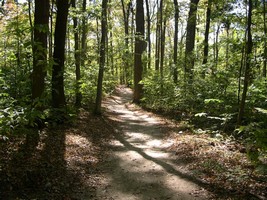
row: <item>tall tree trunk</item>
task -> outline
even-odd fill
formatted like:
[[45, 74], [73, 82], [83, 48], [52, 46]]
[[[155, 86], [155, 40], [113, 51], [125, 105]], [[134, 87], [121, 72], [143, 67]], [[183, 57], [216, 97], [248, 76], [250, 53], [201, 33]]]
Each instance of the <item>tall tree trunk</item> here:
[[237, 122], [238, 125], [241, 125], [242, 121], [244, 116], [245, 104], [246, 101], [248, 88], [250, 80], [251, 72], [251, 56], [253, 45], [251, 30], [252, 16], [252, 5], [253, 7], [252, 0], [250, 0], [248, 1], [248, 6], [247, 33], [246, 53], [245, 74], [242, 97], [241, 100], [239, 110]]
[[[82, 95], [80, 90], [81, 68], [80, 70], [81, 64], [81, 52], [79, 38], [78, 21], [76, 14], [75, 14], [73, 18], [74, 39], [74, 45], [75, 53], [74, 51], [75, 65], [76, 82], [75, 85], [75, 95], [76, 99], [75, 103], [76, 107], [80, 107], [81, 105]], [[71, 2], [74, 9], [76, 9], [76, 0], [72, 0]]]
[[48, 46], [49, 52], [49, 65], [53, 59], [53, 18], [54, 2], [55, 4], [54, 0], [51, 0], [51, 5], [49, 19], [49, 27], [50, 31], [48, 40], [49, 44]]
[[47, 40], [49, 32], [49, 9], [50, 5], [49, 0], [43, 0], [41, 1], [35, 0], [34, 24], [34, 32], [33, 39], [34, 37], [33, 48], [33, 60], [32, 83], [32, 100], [36, 100], [41, 98], [44, 92], [45, 88], [45, 79], [47, 67]]
[[160, 0], [159, 17], [159, 27], [160, 29], [159, 34], [160, 32], [159, 39], [159, 67], [161, 80], [163, 77], [163, 67], [162, 63], [163, 65], [162, 59], [165, 59], [162, 57], [163, 49], [164, 44], [161, 43], [164, 41], [163, 30], [163, 2], [165, 0]]
[[230, 36], [229, 32], [230, 28], [230, 24], [231, 24], [229, 20], [227, 20], [225, 24], [226, 28], [226, 37], [227, 37], [226, 41], [226, 45], [225, 60], [226, 65], [225, 67], [227, 71], [229, 68], [229, 44], [230, 46], [229, 41], [229, 34]]
[[[107, 25], [106, 37], [105, 52], [105, 66], [106, 64], [107, 68], [111, 68], [109, 66], [109, 61], [110, 53], [109, 55], [110, 50], [109, 45], [109, 37], [108, 37], [111, 30], [112, 32], [112, 22], [110, 17], [111, 11], [110, 5], [109, 7], [107, 4], [107, 19], [106, 17], [107, 23], [106, 21]], [[108, 0], [108, 4], [110, 4], [111, 0]]]
[[219, 58], [219, 45], [218, 47], [219, 40], [220, 24], [217, 24], [217, 28], [215, 32], [215, 37], [214, 50], [215, 50], [214, 54], [215, 58], [214, 56], [215, 60], [214, 61], [215, 63], [215, 69], [212, 70], [213, 75], [217, 69]]
[[202, 64], [205, 68], [204, 70], [203, 68], [203, 72], [202, 77], [205, 78], [206, 71], [206, 66], [204, 65], [206, 65], [208, 61], [209, 45], [209, 32], [210, 28], [211, 12], [211, 6], [212, 0], [208, 0], [208, 4], [206, 14], [206, 19], [205, 32], [204, 45], [204, 49], [203, 60]]
[[[242, 47], [242, 51], [241, 49], [242, 54], [240, 64], [238, 79], [238, 106], [240, 103], [240, 99], [241, 87], [242, 73], [245, 63], [245, 58], [244, 60], [246, 52], [245, 51], [245, 45], [247, 44], [243, 44]], [[245, 41], [246, 41], [247, 35], [247, 31], [245, 31], [244, 40]]]
[[158, 1], [158, 0], [157, 1], [158, 10], [157, 13], [157, 18], [156, 33], [156, 37], [155, 54], [155, 70], [158, 71], [159, 71], [160, 61], [160, 45], [161, 47], [160, 43], [161, 39], [160, 40], [161, 32], [161, 14], [162, 14], [161, 10], [162, 6], [161, 8], [162, 2], [164, 0], [160, 0], [160, 4]]
[[110, 38], [109, 42], [110, 44], [110, 56], [111, 54], [110, 58], [111, 74], [114, 75], [114, 59], [113, 44], [113, 31], [111, 28], [109, 36]]
[[134, 26], [135, 22], [135, 17], [134, 19], [135, 14], [134, 9], [134, 7], [131, 3], [131, 9], [130, 7], [131, 15], [131, 54], [134, 55], [134, 44], [135, 28], [135, 24]]
[[108, 0], [103, 0], [102, 3], [102, 9], [101, 28], [101, 32], [100, 51], [99, 68], [98, 81], [97, 88], [96, 103], [95, 110], [95, 114], [100, 115], [101, 113], [102, 95], [102, 86], [104, 73], [106, 48], [106, 44], [107, 28], [107, 6]]
[[53, 65], [52, 72], [52, 104], [53, 108], [60, 108], [65, 107], [66, 101], [65, 103], [64, 82], [64, 65], [65, 57], [64, 59], [65, 51], [65, 46], [67, 26], [67, 20], [69, 4], [68, 1], [62, 0], [57, 0], [57, 13], [55, 29], [54, 38], [54, 50], [53, 57], [55, 64]]
[[124, 25], [125, 43], [125, 52], [123, 56], [124, 56], [124, 64], [123, 73], [122, 77], [123, 76], [122, 80], [126, 80], [128, 82], [130, 78], [129, 71], [130, 71], [129, 54], [130, 56], [129, 49], [129, 19], [131, 6], [132, 2], [130, 1], [127, 5], [127, 7], [125, 7], [124, 2], [124, 0], [121, 0], [122, 7], [124, 19]]
[[178, 62], [177, 64], [178, 54], [178, 29], [179, 31], [178, 27], [179, 13], [179, 9], [177, 0], [174, 0], [175, 17], [175, 22], [174, 39], [174, 45], [173, 50], [174, 48], [173, 57], [173, 65], [174, 63], [173, 70], [173, 77], [174, 83], [177, 83], [178, 79], [178, 68], [177, 66]]
[[187, 26], [186, 44], [185, 55], [185, 81], [186, 79], [188, 83], [191, 84], [193, 80], [193, 73], [195, 57], [194, 54], [195, 41], [196, 27], [196, 20], [197, 8], [199, 1], [200, 0], [191, 0], [190, 4], [190, 8], [188, 17]]
[[140, 82], [142, 79], [143, 70], [142, 59], [142, 53], [143, 53], [145, 49], [144, 32], [144, 15], [143, 0], [137, 0], [136, 9], [136, 28], [135, 47], [134, 66], [134, 87], [133, 102], [138, 103], [140, 103], [141, 97], [142, 99], [143, 88], [141, 83]]
[[267, 36], [267, 32], [266, 17], [266, 1], [263, 1], [263, 11], [264, 27], [264, 39], [265, 37], [264, 42], [264, 54], [263, 69], [263, 77], [267, 77], [267, 68], [266, 70], [267, 66], [267, 38], [266, 40]]
[[100, 35], [99, 21], [99, 17], [96, 17], [96, 33], [97, 43], [97, 47], [96, 52], [98, 52], [99, 54], [100, 50], [100, 38], [101, 40]]
[[[107, 44], [106, 42], [107, 48], [107, 53], [106, 57], [107, 61], [107, 65], [109, 68], [113, 76], [114, 74], [114, 63], [113, 42], [113, 32], [112, 13], [111, 11], [112, 7], [110, 6], [108, 6], [107, 16], [108, 20], [108, 24], [107, 39]], [[109, 0], [108, 2], [110, 5], [111, 1], [111, 0]]]
[[166, 25], [167, 19], [166, 16], [162, 24], [161, 29], [161, 40], [160, 45], [161, 43], [160, 54], [160, 73], [161, 79], [163, 79], [164, 73], [163, 74], [164, 68], [164, 64], [165, 48], [165, 41]]
[[32, 5], [31, 7], [32, 3], [31, 0], [28, 0], [28, 8], [29, 22], [31, 30], [31, 39], [32, 53], [34, 52], [34, 26], [32, 20]]
[[146, 18], [147, 24], [147, 38], [146, 38], [148, 45], [148, 57], [147, 68], [150, 69], [151, 67], [151, 36], [150, 38], [151, 32], [151, 26], [150, 15], [149, 2], [150, 1], [146, 0], [146, 16], [147, 20]]
[[81, 66], [83, 67], [85, 66], [86, 54], [86, 50], [87, 46], [86, 46], [87, 30], [87, 17], [86, 8], [87, 0], [83, 0], [82, 7], [83, 14], [82, 21], [82, 28], [81, 45]]

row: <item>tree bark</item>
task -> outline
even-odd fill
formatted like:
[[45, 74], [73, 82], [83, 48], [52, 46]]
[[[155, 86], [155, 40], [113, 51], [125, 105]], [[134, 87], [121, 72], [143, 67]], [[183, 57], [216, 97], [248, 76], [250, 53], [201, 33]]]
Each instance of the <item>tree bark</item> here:
[[162, 14], [161, 10], [162, 6], [161, 8], [162, 2], [164, 0], [160, 0], [160, 4], [159, 6], [158, 0], [157, 1], [158, 9], [157, 14], [157, 18], [156, 33], [156, 37], [155, 54], [155, 70], [158, 71], [159, 71], [160, 63], [160, 49], [161, 43], [160, 45], [161, 38], [160, 40], [161, 34], [161, 14]]
[[[78, 21], [76, 14], [75, 14], [73, 18], [74, 39], [74, 45], [75, 53], [74, 51], [75, 65], [75, 73], [76, 77], [75, 90], [75, 105], [76, 107], [80, 107], [81, 106], [82, 96], [80, 89], [81, 70], [81, 52], [79, 38]], [[75, 10], [76, 8], [76, 0], [71, 0], [72, 6]]]
[[193, 73], [195, 57], [194, 54], [195, 41], [196, 27], [196, 18], [197, 8], [199, 1], [200, 0], [191, 0], [190, 4], [190, 8], [188, 17], [187, 26], [186, 44], [185, 55], [185, 80], [190, 84], [192, 83], [193, 79]]
[[218, 47], [219, 40], [220, 24], [217, 24], [216, 31], [215, 30], [215, 35], [214, 50], [214, 58], [215, 68], [212, 69], [212, 72], [214, 75], [216, 70], [217, 72], [217, 68], [219, 59], [219, 45]]
[[53, 20], [53, 13], [55, 0], [51, 0], [51, 5], [49, 19], [50, 23], [49, 21], [49, 27], [50, 31], [48, 40], [49, 44], [48, 46], [49, 54], [49, 65], [53, 59], [53, 23], [54, 25]]
[[54, 38], [54, 51], [53, 55], [54, 63], [52, 70], [52, 104], [53, 108], [61, 108], [65, 107], [66, 101], [65, 103], [64, 82], [64, 76], [65, 46], [67, 26], [67, 20], [69, 4], [68, 1], [62, 0], [57, 0], [57, 13], [55, 29]]
[[164, 72], [164, 63], [165, 49], [165, 45], [166, 35], [165, 37], [166, 31], [166, 25], [167, 19], [166, 16], [162, 24], [161, 29], [161, 40], [160, 45], [161, 43], [160, 54], [160, 74], [162, 80], [163, 78], [164, 74], [163, 70]]
[[229, 69], [229, 44], [230, 46], [229, 41], [229, 34], [230, 36], [229, 32], [231, 23], [228, 19], [225, 23], [226, 33], [226, 39], [227, 37], [226, 41], [225, 60], [226, 65], [225, 68], [228, 69]]
[[264, 42], [264, 54], [263, 69], [263, 77], [265, 77], [266, 79], [267, 75], [267, 68], [266, 70], [267, 66], [267, 32], [266, 17], [266, 1], [263, 1], [263, 11], [264, 27], [264, 39], [265, 37]]
[[86, 8], [87, 0], [83, 0], [82, 7], [83, 14], [82, 21], [82, 28], [81, 45], [81, 66], [83, 67], [85, 66], [86, 54], [87, 49], [86, 51], [87, 46], [86, 45], [87, 29], [87, 23]]
[[135, 46], [134, 66], [134, 87], [133, 102], [138, 103], [140, 103], [141, 97], [142, 99], [143, 88], [141, 83], [140, 82], [142, 79], [143, 70], [142, 59], [142, 53], [143, 53], [145, 49], [144, 32], [144, 15], [143, 0], [137, 0], [136, 9], [136, 27]]
[[178, 68], [177, 66], [178, 62], [177, 64], [178, 54], [178, 34], [179, 26], [178, 28], [179, 13], [179, 9], [177, 0], [174, 0], [175, 17], [175, 22], [174, 39], [174, 45], [173, 62], [174, 66], [173, 71], [173, 77], [174, 83], [177, 83], [178, 79]]
[[211, 6], [212, 0], [208, 0], [208, 4], [206, 14], [206, 19], [205, 32], [204, 45], [203, 60], [202, 64], [205, 68], [202, 73], [202, 77], [205, 78], [206, 70], [206, 66], [204, 65], [206, 65], [208, 61], [209, 45], [209, 32], [210, 28], [211, 12]]
[[[238, 79], [238, 105], [240, 104], [240, 100], [241, 86], [242, 74], [243, 68], [245, 64], [244, 62], [245, 52], [246, 54], [245, 49], [245, 45], [247, 44], [243, 44], [242, 47], [241, 53], [242, 52], [240, 64]], [[247, 36], [247, 32], [245, 31], [244, 41], [246, 40]]]
[[147, 21], [146, 19], [147, 23], [147, 38], [146, 38], [148, 45], [148, 57], [147, 68], [150, 69], [151, 67], [151, 36], [150, 38], [151, 32], [151, 26], [150, 15], [149, 2], [150, 1], [146, 0], [146, 13]]
[[106, 48], [106, 44], [107, 28], [107, 6], [108, 0], [103, 0], [102, 3], [102, 9], [101, 28], [101, 33], [100, 50], [99, 69], [98, 78], [97, 91], [96, 100], [96, 104], [94, 113], [97, 115], [100, 115], [101, 113], [102, 95], [102, 86], [104, 73]]
[[249, 0], [248, 3], [248, 8], [247, 27], [247, 34], [246, 53], [245, 74], [244, 80], [243, 91], [241, 101], [240, 103], [238, 116], [237, 123], [240, 126], [244, 117], [245, 109], [245, 104], [247, 96], [247, 93], [251, 75], [251, 56], [253, 45], [251, 30], [252, 18], [252, 9], [253, 3], [252, 5], [252, 0]]
[[49, 11], [50, 1], [48, 0], [43, 0], [41, 1], [35, 0], [34, 26], [33, 45], [33, 60], [32, 83], [32, 99], [33, 101], [37, 100], [41, 98], [44, 92], [45, 88], [45, 79], [47, 67], [47, 40], [49, 32]]
[[[123, 73], [122, 77], [123, 76], [122, 80], [125, 80], [126, 80], [127, 83], [130, 79], [130, 64], [129, 55], [130, 57], [129, 48], [129, 21], [130, 11], [132, 3], [130, 0], [128, 4], [127, 3], [127, 7], [125, 7], [124, 0], [121, 0], [122, 7], [124, 19], [124, 27], [125, 43], [125, 47], [124, 60], [123, 58], [124, 64]], [[122, 81], [124, 82], [126, 81]]]

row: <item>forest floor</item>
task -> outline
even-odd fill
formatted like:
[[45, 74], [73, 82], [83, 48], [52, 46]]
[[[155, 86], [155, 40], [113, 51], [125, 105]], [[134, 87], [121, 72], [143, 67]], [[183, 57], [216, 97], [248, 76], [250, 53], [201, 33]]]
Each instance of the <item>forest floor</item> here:
[[46, 128], [39, 133], [40, 137], [37, 143], [25, 144], [25, 138], [21, 136], [12, 137], [7, 141], [0, 140], [0, 199], [41, 199], [84, 200], [88, 199], [99, 200], [105, 199], [124, 200], [136, 200], [223, 199], [267, 199], [267, 176], [262, 174], [247, 158], [242, 145], [229, 139], [213, 138], [206, 134], [194, 134], [181, 122], [174, 121], [146, 111], [131, 103], [132, 90], [126, 87], [118, 86], [112, 95], [108, 96], [103, 103], [104, 111], [104, 116], [100, 117], [93, 116], [82, 108], [77, 119], [60, 127]]

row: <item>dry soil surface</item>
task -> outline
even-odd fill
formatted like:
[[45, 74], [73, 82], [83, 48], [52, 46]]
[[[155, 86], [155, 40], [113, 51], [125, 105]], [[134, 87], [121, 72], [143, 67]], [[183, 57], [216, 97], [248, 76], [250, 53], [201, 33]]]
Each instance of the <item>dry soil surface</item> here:
[[168, 122], [154, 115], [143, 110], [131, 103], [132, 91], [128, 87], [121, 86], [115, 89], [117, 91], [105, 100], [104, 105], [106, 115], [110, 128], [115, 130], [116, 133], [114, 139], [110, 143], [110, 154], [106, 163], [102, 168], [105, 178], [102, 179], [101, 185], [96, 192], [96, 199], [136, 200], [173, 200], [206, 199], [210, 199], [209, 193], [202, 185], [200, 181], [192, 177], [185, 167], [185, 163], [182, 162], [177, 164], [175, 156], [173, 152], [168, 151], [168, 147], [172, 146], [172, 141], [167, 139], [168, 130]]

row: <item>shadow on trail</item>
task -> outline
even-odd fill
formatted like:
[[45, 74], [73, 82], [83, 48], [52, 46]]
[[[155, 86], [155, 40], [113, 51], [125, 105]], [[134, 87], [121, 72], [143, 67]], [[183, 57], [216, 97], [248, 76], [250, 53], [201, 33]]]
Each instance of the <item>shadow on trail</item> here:
[[[234, 192], [224, 188], [219, 185], [210, 184], [188, 173], [178, 169], [175, 165], [175, 161], [168, 158], [153, 157], [146, 152], [149, 148], [152, 150], [161, 151], [161, 153], [169, 153], [165, 148], [146, 147], [148, 140], [162, 140], [166, 135], [167, 129], [163, 123], [151, 120], [148, 113], [143, 114], [141, 110], [129, 110], [126, 105], [130, 101], [129, 92], [122, 94], [116, 92], [115, 94], [121, 96], [114, 96], [106, 101], [106, 122], [115, 132], [115, 139], [119, 141], [121, 145], [111, 147], [114, 153], [124, 152], [119, 156], [115, 156], [115, 163], [111, 164], [109, 171], [107, 172], [112, 178], [110, 185], [117, 185], [122, 192], [130, 194], [130, 193], [134, 194], [142, 199], [148, 199], [154, 196], [157, 199], [168, 199], [172, 197], [172, 194], [179, 192], [180, 198], [178, 199], [193, 199], [195, 196], [188, 197], [188, 194], [183, 194], [183, 191], [179, 191], [179, 182], [178, 185], [178, 190], [173, 190], [165, 185], [164, 182], [158, 182], [159, 180], [155, 179], [147, 184], [146, 179], [141, 177], [146, 173], [142, 172], [129, 170], [127, 172], [122, 167], [126, 159], [129, 165], [128, 168], [134, 167], [134, 160], [129, 161], [129, 158], [122, 159], [122, 155], [127, 156], [131, 155], [126, 155], [128, 151], [134, 152], [146, 160], [144, 162], [150, 161], [161, 167], [168, 175], [173, 176], [196, 185], [207, 190], [213, 195], [219, 198], [235, 198], [239, 195]], [[144, 188], [146, 187], [150, 188], [154, 193], [160, 190], [168, 196], [162, 197], [157, 196], [146, 191], [141, 191], [137, 188]], [[187, 161], [180, 160], [181, 164], [176, 162], [178, 166], [184, 166], [190, 162], [194, 162], [194, 159], [190, 159], [190, 161], [186, 160]], [[112, 172], [112, 169], [119, 170], [119, 176]], [[140, 185], [134, 189], [132, 185]], [[118, 99], [121, 101], [115, 101], [112, 99]]]
[[[45, 199], [49, 198], [53, 199], [61, 197], [60, 192], [62, 191], [59, 185], [61, 178], [65, 176], [66, 172], [66, 164], [64, 160], [65, 144], [65, 134], [63, 129], [59, 131], [47, 130], [47, 133], [40, 134], [36, 132], [27, 134], [34, 134], [30, 136], [28, 135], [25, 140], [23, 137], [15, 138], [11, 147], [6, 151], [12, 151], [8, 156], [1, 172], [1, 179], [0, 196], [4, 199], [36, 199], [34, 198]], [[13, 148], [17, 146], [19, 147], [17, 149]]]
[[[4, 145], [0, 145], [0, 198], [5, 200], [22, 199], [70, 199], [74, 200], [83, 199], [91, 199], [95, 197], [95, 192], [101, 172], [98, 170], [98, 166], [103, 162], [105, 149], [105, 144], [108, 139], [110, 132], [103, 127], [104, 122], [101, 118], [95, 118], [86, 112], [83, 117], [77, 120], [76, 124], [70, 125], [66, 124], [57, 127], [49, 128], [41, 133], [38, 142], [34, 141], [34, 145], [27, 144], [25, 139], [16, 139], [12, 142], [11, 146], [4, 149]], [[103, 129], [103, 135], [101, 129]]]
[[[199, 179], [194, 176], [178, 170], [171, 165], [165, 162], [164, 160], [155, 158], [151, 156], [144, 152], [142, 148], [138, 148], [129, 142], [125, 139], [125, 135], [119, 130], [113, 126], [112, 127], [115, 132], [115, 138], [124, 146], [115, 146], [111, 147], [114, 152], [120, 152], [133, 151], [137, 153], [147, 160], [151, 161], [156, 164], [160, 166], [167, 172], [172, 175], [179, 177], [187, 181], [189, 181], [207, 190], [213, 194], [217, 198], [236, 198], [239, 196], [235, 192], [224, 188], [217, 185], [207, 183]], [[126, 172], [121, 171], [121, 178], [113, 177], [113, 184], [121, 183], [124, 178], [129, 181], [123, 181], [124, 185], [125, 184], [123, 188], [124, 192], [131, 192], [133, 183], [134, 182], [142, 188], [148, 187], [149, 188], [155, 187], [158, 190], [164, 191], [163, 193], [169, 194], [173, 194], [178, 191], [169, 190], [171, 189], [164, 186], [163, 182], [161, 183], [149, 183], [143, 182], [137, 179], [142, 179], [144, 173]], [[137, 194], [143, 198], [139, 199], [149, 199], [151, 194], [147, 193], [144, 188], [143, 191], [137, 190]], [[115, 168], [120, 168], [121, 163], [123, 160], [119, 158], [116, 158]], [[107, 119], [106, 123], [111, 124], [118, 123], [111, 120]], [[168, 199], [172, 196], [168, 195], [161, 199]], [[181, 192], [181, 199], [185, 199], [187, 198], [182, 196], [184, 195]], [[110, 169], [110, 174], [112, 177], [112, 169]], [[182, 165], [184, 163], [178, 163], [178, 165]], [[194, 162], [194, 160], [190, 160], [189, 162]], [[186, 160], [184, 164], [189, 163]], [[115, 167], [111, 165], [110, 167]], [[250, 197], [247, 198], [250, 199]]]
[[[111, 164], [107, 164], [106, 170], [109, 169], [109, 174], [112, 178], [112, 180], [109, 184], [106, 189], [109, 190], [108, 188], [110, 185], [115, 186], [115, 190], [119, 193], [118, 194], [114, 193], [111, 195], [110, 199], [116, 199], [120, 200], [125, 199], [141, 199], [139, 200], [158, 199], [163, 200], [167, 199], [171, 199], [171, 197], [175, 195], [176, 191], [169, 188], [165, 185], [164, 180], [155, 181], [155, 172], [146, 172], [146, 173], [135, 171], [135, 172], [124, 169], [119, 170], [119, 176], [116, 175], [118, 172], [114, 172], [114, 170], [118, 169], [123, 161], [120, 157], [115, 157]], [[179, 199], [185, 199], [188, 194], [182, 193], [184, 192], [179, 192]], [[158, 172], [157, 176], [161, 176], [162, 174]], [[110, 195], [108, 191], [107, 193], [108, 197]], [[101, 197], [97, 199], [102, 199]]]

